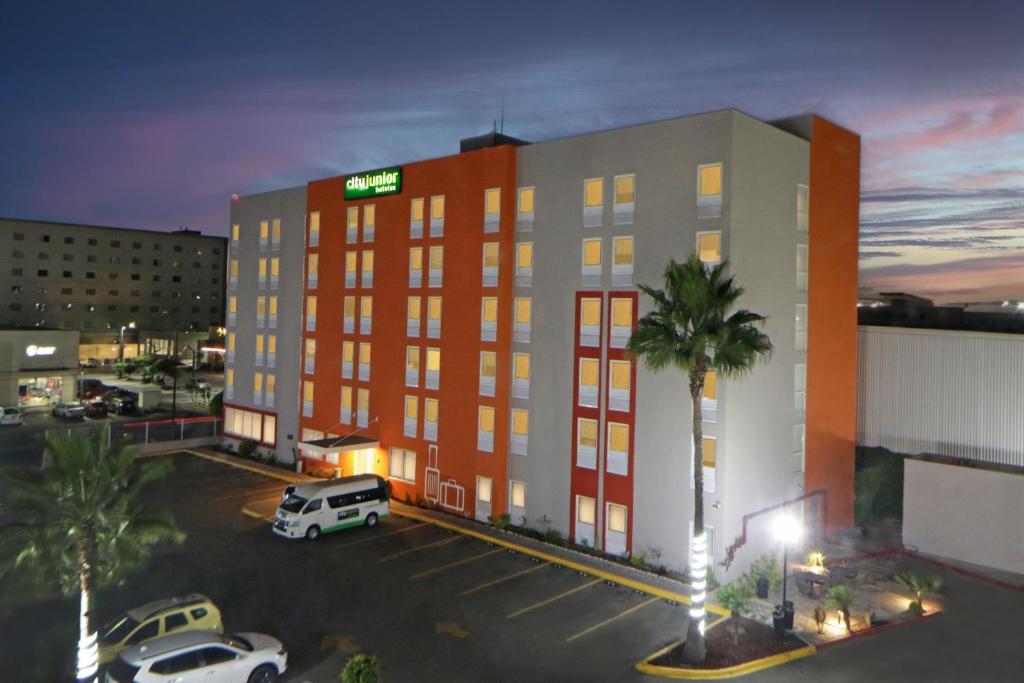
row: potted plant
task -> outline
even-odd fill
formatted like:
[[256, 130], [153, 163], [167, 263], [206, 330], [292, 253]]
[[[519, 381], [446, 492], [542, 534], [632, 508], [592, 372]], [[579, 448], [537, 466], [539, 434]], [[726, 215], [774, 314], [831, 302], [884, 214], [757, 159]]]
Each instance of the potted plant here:
[[856, 592], [854, 588], [848, 585], [838, 585], [830, 589], [827, 594], [827, 603], [832, 607], [838, 610], [841, 616], [848, 633], [852, 633], [850, 618], [850, 608], [856, 596]]
[[924, 596], [938, 593], [941, 588], [941, 580], [937, 577], [927, 578], [916, 575], [909, 572], [903, 572], [897, 575], [897, 579], [912, 591], [916, 599], [911, 601], [908, 606], [908, 611], [915, 616], [919, 616], [924, 614], [923, 601]]
[[730, 621], [733, 626], [734, 644], [739, 645], [739, 634], [740, 618], [754, 598], [754, 594], [748, 582], [738, 581], [717, 590], [716, 596], [719, 603], [731, 613]]
[[761, 599], [767, 599], [769, 589], [773, 590], [778, 588], [781, 584], [782, 575], [779, 565], [775, 557], [767, 554], [758, 559], [751, 565], [750, 572], [750, 581], [754, 584], [756, 596]]

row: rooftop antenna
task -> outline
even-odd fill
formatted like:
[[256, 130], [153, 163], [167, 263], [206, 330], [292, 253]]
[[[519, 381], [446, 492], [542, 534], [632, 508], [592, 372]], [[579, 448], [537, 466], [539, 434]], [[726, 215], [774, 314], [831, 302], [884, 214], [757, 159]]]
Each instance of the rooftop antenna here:
[[504, 112], [505, 108], [504, 97], [502, 97], [501, 104], [501, 116], [500, 120], [501, 122], [499, 132], [503, 134], [504, 118]]

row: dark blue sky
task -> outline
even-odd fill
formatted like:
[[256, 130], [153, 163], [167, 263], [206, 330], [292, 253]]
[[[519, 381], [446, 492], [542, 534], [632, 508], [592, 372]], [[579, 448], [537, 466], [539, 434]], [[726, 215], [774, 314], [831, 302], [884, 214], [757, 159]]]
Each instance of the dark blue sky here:
[[948, 299], [1024, 297], [1024, 4], [1020, 2], [691, 2], [669, 2], [373, 2], [6, 3], [0, 28], [0, 215], [162, 229], [187, 225], [223, 235], [231, 192], [252, 193], [351, 170], [452, 153], [459, 138], [487, 131], [505, 101], [505, 133], [534, 140], [732, 106], [767, 119], [813, 110], [863, 134], [862, 286], [907, 288]]

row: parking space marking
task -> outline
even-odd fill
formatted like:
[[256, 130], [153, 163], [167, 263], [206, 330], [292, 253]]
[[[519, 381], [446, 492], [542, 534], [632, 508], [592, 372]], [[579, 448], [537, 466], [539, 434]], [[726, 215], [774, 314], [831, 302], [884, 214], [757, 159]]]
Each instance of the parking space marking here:
[[579, 586], [542, 601], [529, 606], [506, 615], [507, 619], [512, 619], [536, 609], [543, 607], [549, 604], [602, 582], [603, 579], [598, 578]]
[[387, 561], [427, 548], [434, 547], [446, 544], [465, 538], [465, 536], [456, 535], [451, 537], [423, 544], [410, 548], [383, 557], [378, 561], [383, 562]]
[[619, 620], [659, 600], [659, 597], [652, 597], [645, 601], [629, 608], [612, 617], [601, 622], [575, 634], [567, 638], [565, 642], [571, 642]]
[[544, 562], [536, 566], [509, 574], [476, 586], [460, 593], [456, 597], [466, 596], [485, 589], [505, 582], [515, 578], [538, 570], [550, 565], [550, 562]]
[[332, 543], [331, 548], [345, 547], [377, 540], [380, 538], [402, 533], [421, 527], [426, 526], [426, 523], [417, 523], [405, 528], [378, 534], [369, 537], [346, 542], [344, 543]]
[[466, 558], [420, 572], [410, 577], [410, 579], [414, 580], [426, 577], [454, 567], [469, 563], [500, 552], [504, 552], [504, 548], [500, 548], [491, 550]]
[[[207, 502], [220, 502], [236, 498], [240, 498], [256, 494], [268, 494], [266, 497], [255, 498], [247, 502], [257, 502], [263, 500], [268, 500], [276, 497], [280, 497], [281, 487], [275, 486], [276, 487], [246, 491], [240, 491], [220, 496], [207, 499]], [[276, 491], [277, 496], [269, 496], [270, 493]]]

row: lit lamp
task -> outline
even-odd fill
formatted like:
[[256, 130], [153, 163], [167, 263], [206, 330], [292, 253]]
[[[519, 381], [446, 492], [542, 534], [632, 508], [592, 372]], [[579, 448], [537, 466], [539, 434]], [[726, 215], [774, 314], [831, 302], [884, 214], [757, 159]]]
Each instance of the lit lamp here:
[[776, 518], [773, 529], [776, 537], [783, 543], [782, 591], [782, 607], [785, 617], [785, 625], [787, 630], [793, 628], [793, 622], [794, 610], [792, 605], [787, 599], [788, 548], [791, 544], [795, 544], [802, 537], [802, 530], [800, 522], [794, 517], [788, 514], [784, 514]]
[[124, 358], [124, 334], [126, 329], [134, 329], [137, 324], [133, 321], [127, 324], [120, 327], [120, 333], [119, 358], [119, 362], [123, 362]]

